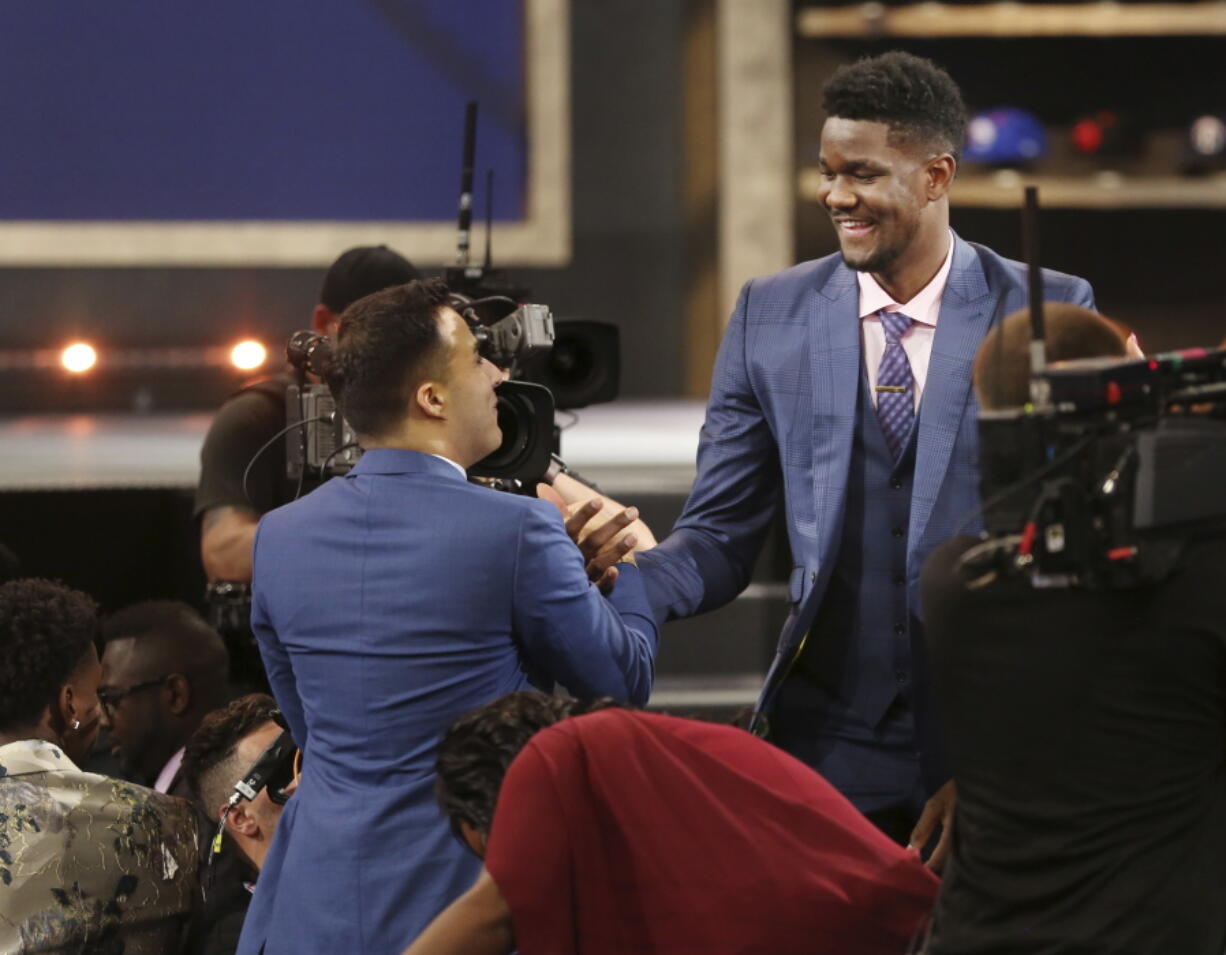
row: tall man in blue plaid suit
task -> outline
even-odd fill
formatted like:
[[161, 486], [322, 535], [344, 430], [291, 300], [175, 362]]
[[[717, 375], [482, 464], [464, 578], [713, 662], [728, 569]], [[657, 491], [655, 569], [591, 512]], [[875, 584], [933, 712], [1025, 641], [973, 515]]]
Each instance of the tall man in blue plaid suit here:
[[[827, 119], [821, 137], [822, 201], [833, 219], [842, 252], [746, 283], [720, 348], [698, 456], [698, 476], [684, 512], [668, 539], [638, 557], [658, 619], [696, 614], [724, 604], [744, 588], [782, 491], [794, 564], [788, 587], [792, 610], [760, 698], [757, 717], [775, 742], [819, 771], [892, 837], [920, 845], [952, 818], [954, 792], [941, 758], [924, 676], [917, 583], [924, 558], [974, 512], [978, 500], [976, 406], [970, 385], [975, 350], [991, 324], [1026, 303], [1025, 268], [950, 232], [948, 199], [967, 122], [959, 90], [944, 70], [909, 54], [890, 53], [840, 69], [823, 90]], [[1093, 308], [1092, 290], [1084, 280], [1047, 271], [1045, 297]], [[929, 863], [938, 867], [948, 841], [943, 837]]]

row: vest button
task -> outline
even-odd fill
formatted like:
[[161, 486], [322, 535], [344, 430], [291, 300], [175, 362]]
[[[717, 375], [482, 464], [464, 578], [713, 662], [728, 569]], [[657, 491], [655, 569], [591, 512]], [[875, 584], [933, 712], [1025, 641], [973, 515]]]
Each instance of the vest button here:
[[891, 530], [892, 537], [897, 538], [902, 538], [904, 535], [904, 529], [900, 527], [896, 527]]
[[893, 583], [896, 585], [902, 585], [906, 583], [905, 575], [901, 574], [895, 574], [893, 578]]
[[893, 624], [893, 630], [896, 635], [902, 635], [906, 632], [906, 628], [904, 624], [900, 623]]
[[906, 672], [902, 670], [898, 670], [896, 673], [896, 681], [900, 684], [905, 684], [907, 681], [907, 676]]
[[902, 489], [902, 480], [897, 477], [892, 477], [890, 480], [890, 487], [893, 489]]

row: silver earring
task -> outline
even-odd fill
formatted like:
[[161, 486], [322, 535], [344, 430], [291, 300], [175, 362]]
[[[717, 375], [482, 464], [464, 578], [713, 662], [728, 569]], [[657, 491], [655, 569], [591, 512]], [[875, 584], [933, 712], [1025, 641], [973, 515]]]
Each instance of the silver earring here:
[[81, 726], [80, 720], [75, 718], [71, 726], [72, 730], [75, 731], [79, 730]]

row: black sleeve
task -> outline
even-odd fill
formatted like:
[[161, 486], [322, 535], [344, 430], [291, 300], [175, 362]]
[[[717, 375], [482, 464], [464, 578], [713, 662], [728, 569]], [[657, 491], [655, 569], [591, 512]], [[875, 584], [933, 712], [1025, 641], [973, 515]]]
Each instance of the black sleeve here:
[[1198, 633], [1210, 639], [1214, 645], [1226, 649], [1226, 534], [1218, 532], [1210, 536], [1188, 542], [1177, 570], [1155, 595], [1154, 612], [1173, 628], [1185, 633]]
[[286, 502], [285, 439], [275, 441], [262, 452], [250, 469], [245, 494], [243, 484], [244, 473], [257, 453], [286, 423], [284, 400], [278, 402], [275, 392], [261, 387], [253, 387], [237, 394], [225, 403], [214, 418], [201, 449], [201, 472], [195, 500], [195, 515], [197, 519], [210, 509], [230, 506], [262, 514]]
[[246, 915], [246, 908], [227, 912], [220, 916], [206, 929], [204, 938], [198, 943], [201, 947], [196, 950], [201, 955], [234, 955], [237, 949]]

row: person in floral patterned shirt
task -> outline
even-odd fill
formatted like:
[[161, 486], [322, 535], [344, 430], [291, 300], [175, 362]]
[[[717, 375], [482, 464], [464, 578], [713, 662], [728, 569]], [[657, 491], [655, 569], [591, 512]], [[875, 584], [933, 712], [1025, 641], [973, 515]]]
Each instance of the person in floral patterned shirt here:
[[73, 760], [83, 760], [98, 735], [100, 703], [97, 692], [101, 669], [94, 643], [97, 630], [96, 605], [87, 595], [50, 581], [25, 578], [0, 585], [0, 951], [142, 955], [178, 951], [183, 925], [198, 896], [196, 826], [188, 803], [123, 781], [81, 771]]

